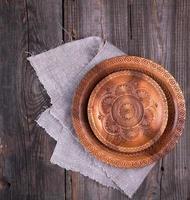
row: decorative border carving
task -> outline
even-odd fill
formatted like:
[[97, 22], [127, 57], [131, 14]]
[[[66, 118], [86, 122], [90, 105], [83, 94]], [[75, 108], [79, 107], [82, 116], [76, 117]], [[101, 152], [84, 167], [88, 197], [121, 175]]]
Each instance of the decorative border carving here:
[[[150, 60], [144, 58], [132, 56], [121, 56], [113, 58], [104, 61], [97, 65], [87, 73], [80, 83], [76, 90], [74, 97], [73, 96], [72, 115], [73, 125], [78, 136], [81, 142], [85, 148], [97, 158], [108, 164], [118, 167], [131, 168], [142, 167], [150, 164], [160, 159], [171, 150], [173, 149], [183, 131], [185, 121], [186, 113], [185, 102], [183, 94], [178, 84], [172, 75], [165, 69], [160, 65], [155, 63]], [[165, 92], [166, 96], [173, 96], [168, 98], [168, 105], [171, 101], [175, 110], [169, 114], [175, 113], [174, 120], [168, 122], [169, 126], [173, 125], [175, 122], [175, 125], [171, 132], [167, 132], [167, 126], [164, 137], [164, 132], [161, 138], [156, 143], [146, 150], [135, 153], [122, 154], [118, 152], [109, 149], [94, 139], [94, 135], [90, 134], [91, 130], [88, 125], [86, 121], [81, 121], [81, 107], [80, 109], [81, 101], [81, 95], [88, 86], [88, 89], [93, 86], [93, 82], [92, 77], [97, 79], [101, 69], [105, 76], [109, 74], [111, 67], [113, 72], [120, 71], [126, 69], [134, 69], [136, 65], [136, 71], [140, 71], [145, 73], [151, 76], [155, 80], [160, 82], [160, 85]], [[168, 141], [166, 133], [167, 134], [171, 135]], [[87, 84], [89, 80], [91, 80], [91, 84]], [[155, 150], [155, 145], [157, 146]], [[84, 125], [86, 126], [84, 129]]]

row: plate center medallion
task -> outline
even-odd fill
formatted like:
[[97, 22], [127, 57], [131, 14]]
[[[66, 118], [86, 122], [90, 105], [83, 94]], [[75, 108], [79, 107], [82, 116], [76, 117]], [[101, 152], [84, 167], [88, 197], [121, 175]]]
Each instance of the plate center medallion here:
[[119, 125], [125, 128], [130, 128], [130, 129], [138, 124], [139, 124], [143, 117], [144, 111], [142, 103], [135, 97], [134, 97], [130, 95], [125, 95], [118, 97], [113, 104], [111, 113], [113, 118], [117, 123]]

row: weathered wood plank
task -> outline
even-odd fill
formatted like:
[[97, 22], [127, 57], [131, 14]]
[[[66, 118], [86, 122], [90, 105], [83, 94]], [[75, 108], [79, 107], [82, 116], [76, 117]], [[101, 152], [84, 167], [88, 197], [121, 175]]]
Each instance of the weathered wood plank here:
[[162, 178], [161, 187], [161, 198], [170, 200], [175, 199], [179, 200], [184, 199], [190, 199], [190, 159], [190, 145], [189, 147], [190, 136], [189, 132], [190, 126], [190, 111], [189, 107], [190, 99], [190, 84], [189, 80], [190, 74], [189, 64], [190, 48], [190, 34], [189, 36], [190, 28], [190, 3], [188, 0], [180, 1], [176, 0], [173, 9], [173, 18], [171, 22], [173, 25], [172, 37], [171, 56], [171, 61], [169, 69], [179, 83], [184, 93], [186, 99], [187, 113], [186, 127], [184, 133], [181, 138], [176, 147], [172, 152], [165, 157], [163, 161], [164, 171]]
[[45, 108], [50, 105], [49, 100], [34, 71], [26, 60], [27, 52], [39, 53], [40, 52], [56, 46], [62, 42], [62, 31], [60, 25], [62, 22], [62, 1], [58, 0], [53, 2], [49, 0], [37, 1], [18, 1], [0, 1], [0, 24], [1, 30], [0, 34], [1, 42], [0, 50], [1, 88], [1, 141], [2, 145], [1, 158], [1, 178], [3, 175], [10, 185], [9, 189], [1, 190], [0, 199], [15, 199], [13, 200], [28, 199], [36, 200], [39, 199], [65, 199], [65, 178], [64, 170], [50, 164], [49, 160], [54, 148], [55, 143], [51, 138], [47, 136], [41, 128], [37, 126], [34, 120]]
[[[31, 0], [33, 1], [28, 1], [27, 8], [28, 6], [28, 18], [29, 38], [29, 42], [28, 51], [36, 54], [43, 51], [53, 48], [61, 44], [63, 39], [62, 32], [62, 0], [50, 1], [52, 0], [45, 0], [35, 1]], [[38, 187], [37, 191], [44, 194], [44, 199], [55, 199], [57, 200], [65, 198], [65, 174], [64, 170], [57, 166], [52, 165], [49, 161], [53, 151], [55, 144], [55, 142], [46, 134], [40, 128], [35, 126], [38, 132], [41, 132], [39, 136], [34, 143], [38, 144], [38, 150], [35, 156], [39, 163], [39, 168], [40, 166], [42, 171], [36, 170], [36, 174], [41, 175], [41, 188]], [[40, 112], [42, 112], [43, 108], [49, 105], [49, 99], [47, 99], [47, 96], [42, 88], [39, 84], [39, 81], [34, 73], [30, 73], [34, 71], [28, 64], [26, 72], [26, 85], [30, 85], [30, 82], [36, 83], [37, 86], [33, 92], [33, 99], [31, 97], [27, 108], [30, 109], [30, 105], [36, 105], [36, 113], [32, 112], [32, 110], [28, 111], [32, 113], [33, 121]], [[29, 89], [26, 89], [26, 93], [31, 96]], [[40, 101], [41, 98], [44, 101]], [[33, 77], [30, 76], [33, 74]], [[35, 184], [38, 185], [38, 183]]]
[[[70, 41], [72, 36], [73, 40], [93, 35], [99, 36], [103, 37], [102, 22], [102, 5], [100, 1], [92, 1], [94, 0], [86, 1], [76, 1], [64, 0], [64, 27], [69, 33], [71, 36], [71, 38], [65, 31], [64, 37], [64, 41], [66, 42]], [[94, 181], [90, 180], [90, 179], [83, 176], [78, 173], [72, 172], [67, 172], [67, 187], [69, 187], [66, 194], [67, 199], [77, 200], [79, 199], [88, 200], [104, 199], [113, 192], [111, 190], [98, 184]]]
[[[27, 37], [26, 15], [25, 17], [26, 7], [24, 1], [11, 2], [13, 1], [1, 1], [0, 4], [0, 25], [1, 29], [0, 34], [1, 41], [0, 52], [1, 86], [1, 133], [1, 176], [4, 176], [6, 181], [10, 182], [10, 188], [1, 190], [1, 199], [13, 199], [14, 195], [16, 199], [19, 194], [30, 193], [29, 188], [28, 164], [26, 161], [26, 150], [25, 146], [27, 145], [25, 140], [24, 129], [22, 126], [20, 118], [20, 107], [19, 103], [17, 99], [17, 88], [18, 84], [17, 75], [19, 68], [26, 66], [26, 61], [24, 61], [23, 56], [26, 57], [24, 52], [27, 47]], [[27, 198], [23, 196], [23, 200]]]

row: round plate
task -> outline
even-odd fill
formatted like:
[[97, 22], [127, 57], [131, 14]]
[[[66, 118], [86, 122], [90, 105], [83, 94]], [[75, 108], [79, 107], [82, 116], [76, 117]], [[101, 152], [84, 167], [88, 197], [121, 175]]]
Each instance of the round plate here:
[[[80, 140], [84, 147], [98, 159], [108, 164], [118, 167], [132, 168], [137, 167], [142, 167], [146, 165], [150, 164], [164, 156], [169, 151], [174, 147], [179, 138], [182, 133], [184, 125], [185, 119], [185, 103], [183, 95], [178, 84], [169, 72], [167, 71], [161, 66], [149, 60], [143, 58], [131, 56], [121, 56], [106, 60], [101, 63], [97, 65], [87, 73], [81, 81], [79, 85], [76, 90], [75, 94], [73, 98], [72, 111], [72, 119], [74, 128]], [[123, 70], [132, 70], [136, 71], [141, 72], [149, 76], [157, 82], [160, 86], [164, 92], [167, 99], [168, 107], [168, 122], [166, 128], [164, 132], [161, 136], [158, 141], [145, 150], [133, 153], [125, 153], [113, 150], [107, 147], [101, 143], [93, 133], [88, 121], [87, 110], [87, 106], [90, 95], [95, 86], [104, 78], [114, 72], [121, 71]]]
[[158, 84], [151, 78], [143, 73], [130, 70], [126, 71], [116, 72], [109, 75], [97, 84], [90, 97], [88, 105], [88, 117], [91, 128], [98, 139], [107, 146], [118, 151], [125, 152], [135, 152], [143, 150], [147, 148], [156, 142], [164, 131], [167, 124], [168, 114], [167, 100], [164, 93]]

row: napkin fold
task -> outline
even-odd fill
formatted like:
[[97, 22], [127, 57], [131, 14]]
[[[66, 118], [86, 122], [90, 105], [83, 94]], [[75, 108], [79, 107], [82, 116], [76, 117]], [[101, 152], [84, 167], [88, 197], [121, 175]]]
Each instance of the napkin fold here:
[[124, 55], [123, 52], [108, 42], [98, 37], [89, 37], [87, 38], [67, 43], [43, 53], [28, 58], [28, 59], [35, 70], [39, 79], [43, 85], [51, 99], [52, 106], [42, 113], [37, 120], [38, 124], [45, 129], [47, 133], [57, 141], [57, 143], [51, 158], [51, 162], [58, 165], [63, 168], [79, 172], [84, 175], [106, 186], [121, 190], [130, 197], [134, 194], [154, 165], [154, 164], [142, 168], [134, 169], [125, 169], [113, 167], [98, 160], [88, 153], [80, 143], [72, 126], [71, 111], [72, 98], [75, 90], [78, 84], [87, 71], [88, 71], [100, 62], [106, 59], [117, 56]]

